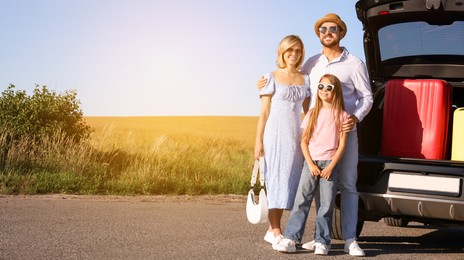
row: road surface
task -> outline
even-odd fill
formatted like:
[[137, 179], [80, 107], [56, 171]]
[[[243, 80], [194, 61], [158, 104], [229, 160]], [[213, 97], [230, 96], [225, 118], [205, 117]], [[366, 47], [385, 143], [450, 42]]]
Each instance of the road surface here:
[[[315, 256], [311, 252], [300, 249], [294, 254], [283, 254], [272, 250], [270, 245], [262, 239], [267, 228], [266, 224], [252, 225], [247, 222], [245, 214], [245, 196], [177, 196], [173, 197], [161, 196], [142, 196], [130, 197], [54, 195], [32, 196], [8, 196], [0, 195], [0, 259], [172, 259], [307, 259]], [[408, 228], [396, 228], [387, 226], [382, 222], [366, 222], [358, 244], [366, 251], [366, 258], [381, 259], [464, 259], [464, 228], [445, 228], [439, 229], [412, 222]], [[352, 258], [343, 252], [343, 242], [334, 239], [331, 252], [323, 259], [348, 259]], [[312, 211], [306, 229], [305, 242], [313, 236], [314, 216]], [[289, 214], [285, 212], [283, 224], [285, 224]]]

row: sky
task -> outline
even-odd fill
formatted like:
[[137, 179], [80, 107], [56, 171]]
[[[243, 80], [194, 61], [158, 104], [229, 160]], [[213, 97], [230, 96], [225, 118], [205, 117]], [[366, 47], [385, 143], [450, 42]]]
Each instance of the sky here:
[[321, 45], [313, 30], [316, 20], [328, 13], [336, 13], [347, 23], [348, 33], [340, 44], [365, 61], [362, 45], [362, 26], [356, 16], [354, 0], [137, 0], [0, 0], [0, 91], [5, 90], [11, 83], [19, 90], [25, 90], [30, 95], [36, 84], [63, 94], [66, 90], [75, 90], [85, 116], [258, 116], [260, 107], [256, 83], [262, 75], [275, 70], [276, 50], [281, 39], [290, 34], [300, 35], [305, 45], [307, 58], [321, 51]]

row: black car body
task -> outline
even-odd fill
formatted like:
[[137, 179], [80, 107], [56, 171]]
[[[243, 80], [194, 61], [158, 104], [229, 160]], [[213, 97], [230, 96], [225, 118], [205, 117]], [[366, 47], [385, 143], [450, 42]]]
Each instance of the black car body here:
[[[411, 221], [431, 224], [464, 226], [464, 160], [451, 159], [451, 147], [459, 145], [464, 149], [464, 144], [458, 144], [451, 138], [459, 133], [453, 131], [453, 116], [456, 109], [464, 106], [464, 0], [361, 0], [356, 3], [357, 18], [362, 22], [364, 32], [363, 41], [367, 66], [374, 95], [374, 103], [370, 112], [358, 126], [359, 147], [358, 190], [360, 196], [358, 232], [362, 229], [363, 221], [378, 221], [383, 218], [389, 226], [405, 226]], [[430, 159], [382, 155], [382, 138], [384, 105], [384, 98], [387, 82], [396, 79], [437, 79], [445, 81], [452, 86], [452, 91], [449, 109], [448, 138], [446, 156], [440, 159]], [[334, 222], [334, 238], [341, 238], [341, 226], [337, 210]], [[402, 125], [392, 125], [389, 129], [401, 129]], [[339, 207], [340, 200], [338, 196], [335, 204]]]

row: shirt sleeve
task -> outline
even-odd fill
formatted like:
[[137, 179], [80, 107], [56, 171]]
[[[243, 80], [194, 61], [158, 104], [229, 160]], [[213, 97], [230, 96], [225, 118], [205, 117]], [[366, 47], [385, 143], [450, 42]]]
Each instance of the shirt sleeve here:
[[265, 95], [270, 95], [274, 94], [275, 90], [275, 88], [274, 79], [270, 73], [266, 74], [264, 76], [267, 80], [267, 82], [265, 86], [259, 91], [259, 94], [260, 96]]
[[302, 122], [300, 127], [303, 132], [308, 125], [309, 123], [309, 118], [312, 111], [312, 109], [308, 111], [305, 116]]
[[309, 74], [305, 74], [304, 78], [305, 80], [306, 94], [306, 98], [311, 96], [310, 82], [310, 78]]
[[363, 62], [359, 62], [358, 69], [354, 70], [353, 81], [356, 90], [358, 101], [356, 108], [353, 114], [357, 117], [359, 121], [362, 121], [364, 117], [368, 114], [372, 106], [373, 102], [373, 97], [371, 89], [367, 70], [366, 66]]

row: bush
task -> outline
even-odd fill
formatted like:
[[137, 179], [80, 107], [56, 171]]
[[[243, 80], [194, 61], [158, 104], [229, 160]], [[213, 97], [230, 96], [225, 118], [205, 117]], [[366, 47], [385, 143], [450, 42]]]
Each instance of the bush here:
[[28, 96], [25, 91], [19, 90], [15, 90], [15, 86], [10, 84], [7, 89], [2, 92], [0, 96], [0, 129], [3, 133], [7, 133], [11, 140], [21, 139], [26, 137], [38, 140], [55, 135], [62, 132], [66, 137], [78, 142], [88, 138], [91, 132], [90, 128], [85, 122], [83, 118], [83, 113], [79, 107], [80, 103], [76, 98], [77, 94], [75, 91], [67, 91], [63, 94], [59, 94], [45, 86], [40, 87], [36, 85], [32, 95]]

